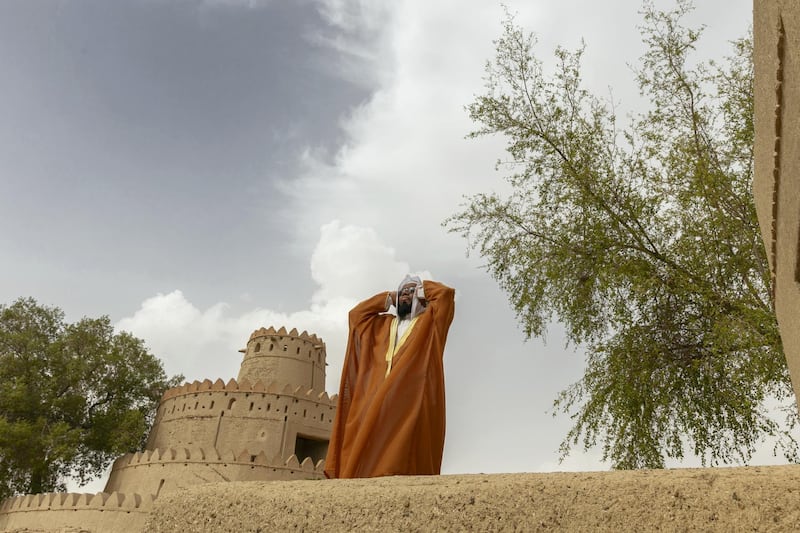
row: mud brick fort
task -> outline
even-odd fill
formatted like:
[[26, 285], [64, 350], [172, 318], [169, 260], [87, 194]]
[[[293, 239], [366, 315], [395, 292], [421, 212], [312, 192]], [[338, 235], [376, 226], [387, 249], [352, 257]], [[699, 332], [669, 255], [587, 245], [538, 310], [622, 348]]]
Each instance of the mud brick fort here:
[[199, 484], [216, 482], [321, 479], [336, 403], [325, 391], [326, 345], [315, 335], [271, 327], [256, 330], [250, 335], [237, 379], [193, 382], [166, 391], [160, 401], [155, 420], [144, 451], [123, 455], [114, 461], [104, 492], [92, 495], [64, 493], [29, 495], [6, 499], [0, 506], [0, 530], [30, 529], [81, 528], [96, 531], [141, 531], [155, 499], [162, 495]]

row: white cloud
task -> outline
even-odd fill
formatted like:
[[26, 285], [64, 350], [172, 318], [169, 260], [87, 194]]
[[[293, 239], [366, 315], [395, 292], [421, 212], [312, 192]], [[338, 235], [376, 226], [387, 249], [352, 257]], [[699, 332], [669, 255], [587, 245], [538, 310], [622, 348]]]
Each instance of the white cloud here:
[[311, 257], [311, 275], [320, 288], [313, 296], [314, 303], [323, 303], [338, 298], [352, 298], [356, 295], [372, 294], [395, 286], [410, 269], [406, 262], [398, 262], [395, 256], [395, 250], [383, 244], [374, 229], [355, 226], [342, 226], [340, 221], [336, 220], [321, 227], [321, 238]]

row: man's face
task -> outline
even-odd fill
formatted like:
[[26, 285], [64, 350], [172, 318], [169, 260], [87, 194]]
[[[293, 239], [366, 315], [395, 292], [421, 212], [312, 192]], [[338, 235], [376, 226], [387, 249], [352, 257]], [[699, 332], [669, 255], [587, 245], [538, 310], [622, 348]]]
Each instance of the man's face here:
[[416, 283], [407, 283], [398, 292], [397, 312], [399, 317], [403, 318], [408, 315], [411, 311], [414, 293], [416, 289]]

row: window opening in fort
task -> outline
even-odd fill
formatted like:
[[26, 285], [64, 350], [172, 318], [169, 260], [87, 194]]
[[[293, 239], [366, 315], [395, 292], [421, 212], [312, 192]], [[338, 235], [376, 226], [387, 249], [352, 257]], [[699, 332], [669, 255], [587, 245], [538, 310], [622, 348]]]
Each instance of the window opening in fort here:
[[261, 346], [261, 344], [260, 343], [256, 343], [255, 348], [255, 352], [260, 352]]
[[209, 409], [213, 409], [214, 405], [214, 401], [212, 400], [210, 404]]
[[795, 272], [795, 281], [800, 284], [800, 228], [798, 228], [798, 244], [796, 261]]
[[288, 345], [283, 345], [283, 350], [285, 353], [288, 349]]
[[316, 439], [312, 437], [298, 434], [296, 438], [295, 447], [295, 454], [301, 463], [306, 457], [310, 457], [315, 464], [320, 460], [325, 459], [328, 447], [328, 440], [320, 439]]
[[274, 344], [270, 344], [269, 349], [269, 351], [272, 351], [274, 347]]
[[228, 410], [232, 409], [233, 405], [235, 404], [236, 400], [235, 398], [231, 398], [228, 403]]

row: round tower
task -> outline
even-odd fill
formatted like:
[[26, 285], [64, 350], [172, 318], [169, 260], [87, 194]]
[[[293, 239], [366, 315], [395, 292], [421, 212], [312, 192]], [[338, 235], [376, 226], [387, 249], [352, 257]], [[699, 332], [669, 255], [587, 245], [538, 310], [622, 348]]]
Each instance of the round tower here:
[[160, 494], [191, 486], [200, 482], [281, 479], [321, 479], [338, 398], [325, 393], [325, 343], [315, 335], [271, 327], [254, 331], [250, 336], [237, 380], [196, 381], [166, 390], [161, 399], [145, 450], [137, 454], [127, 454], [115, 462], [105, 492], [135, 492]]
[[310, 335], [304, 330], [300, 335], [295, 328], [289, 332], [283, 327], [276, 331], [273, 327], [258, 329], [252, 333], [245, 349], [239, 351], [244, 354], [237, 380], [240, 383], [247, 378], [252, 384], [260, 380], [266, 384], [272, 382], [293, 385], [319, 391], [325, 391], [325, 379], [326, 355], [324, 342], [315, 335]]

